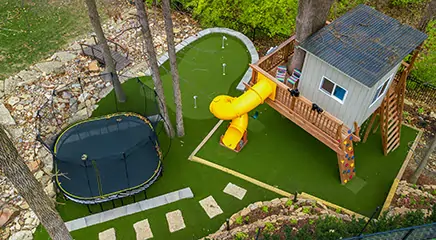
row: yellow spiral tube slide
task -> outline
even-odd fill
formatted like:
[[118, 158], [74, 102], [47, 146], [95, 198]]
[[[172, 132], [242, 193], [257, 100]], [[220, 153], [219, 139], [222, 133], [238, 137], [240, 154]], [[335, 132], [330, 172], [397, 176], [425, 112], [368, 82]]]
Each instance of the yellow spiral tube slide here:
[[239, 97], [233, 97], [225, 95], [220, 95], [214, 98], [209, 107], [211, 113], [216, 117], [223, 120], [232, 120], [232, 121], [222, 139], [222, 143], [227, 147], [234, 150], [243, 136], [248, 126], [248, 112], [252, 110], [265, 101], [268, 97], [274, 100], [275, 96], [276, 84], [258, 72], [258, 80], [256, 84], [251, 87]]

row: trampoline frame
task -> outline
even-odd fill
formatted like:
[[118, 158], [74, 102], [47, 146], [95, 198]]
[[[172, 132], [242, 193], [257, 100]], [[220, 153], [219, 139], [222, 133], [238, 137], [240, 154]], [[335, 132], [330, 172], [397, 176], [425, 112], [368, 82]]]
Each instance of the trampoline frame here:
[[[114, 200], [134, 195], [140, 192], [144, 191], [149, 187], [162, 175], [163, 169], [162, 161], [163, 159], [163, 155], [161, 151], [156, 132], [154, 128], [149, 119], [139, 114], [130, 112], [120, 112], [118, 113], [110, 114], [98, 117], [92, 118], [77, 122], [69, 126], [60, 133], [56, 138], [55, 142], [53, 145], [53, 152], [55, 176], [54, 176], [57, 188], [61, 191], [64, 196], [68, 199], [81, 204], [97, 204]], [[69, 192], [62, 187], [61, 181], [59, 181], [59, 175], [60, 175], [56, 159], [57, 159], [56, 152], [57, 154], [57, 145], [62, 137], [67, 131], [84, 123], [117, 117], [117, 116], [136, 117], [140, 119], [149, 126], [152, 131], [156, 136], [155, 140], [153, 143], [156, 150], [157, 155], [159, 159], [158, 165], [152, 176], [148, 180], [144, 182], [139, 185], [114, 192], [100, 196], [90, 197], [83, 197], [77, 196]]]

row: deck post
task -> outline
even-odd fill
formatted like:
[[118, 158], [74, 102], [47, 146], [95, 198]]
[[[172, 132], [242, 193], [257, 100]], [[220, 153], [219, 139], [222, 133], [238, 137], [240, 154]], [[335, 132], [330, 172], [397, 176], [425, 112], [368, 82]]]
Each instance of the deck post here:
[[294, 111], [296, 102], [297, 101], [297, 97], [293, 96], [291, 96], [291, 103], [290, 108], [293, 112]]

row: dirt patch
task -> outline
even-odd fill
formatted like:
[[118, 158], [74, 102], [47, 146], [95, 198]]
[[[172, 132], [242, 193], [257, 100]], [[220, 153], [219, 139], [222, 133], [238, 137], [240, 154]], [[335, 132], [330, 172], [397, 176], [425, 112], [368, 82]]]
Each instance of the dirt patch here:
[[[417, 182], [417, 185], [436, 185], [436, 178], [428, 175], [432, 174], [428, 172], [424, 172], [419, 178]], [[402, 180], [404, 180], [408, 181], [414, 172], [414, 169], [412, 169], [409, 167], [407, 167], [402, 177]]]

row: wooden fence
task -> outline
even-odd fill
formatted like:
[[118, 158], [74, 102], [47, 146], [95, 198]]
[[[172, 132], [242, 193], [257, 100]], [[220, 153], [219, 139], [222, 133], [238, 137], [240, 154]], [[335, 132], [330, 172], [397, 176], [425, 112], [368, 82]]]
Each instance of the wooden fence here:
[[436, 85], [433, 85], [422, 81], [418, 79], [412, 75], [410, 75], [407, 80], [406, 91], [406, 98], [426, 104], [433, 108], [436, 108]]

